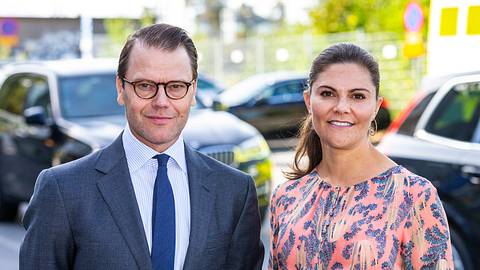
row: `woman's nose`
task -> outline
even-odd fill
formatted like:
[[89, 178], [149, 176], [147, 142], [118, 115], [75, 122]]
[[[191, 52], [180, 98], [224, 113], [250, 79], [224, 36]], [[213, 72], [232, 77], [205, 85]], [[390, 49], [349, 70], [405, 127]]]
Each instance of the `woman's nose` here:
[[336, 104], [335, 105], [334, 109], [336, 112], [345, 113], [350, 111], [350, 105], [351, 107], [350, 101], [346, 98], [339, 98]]

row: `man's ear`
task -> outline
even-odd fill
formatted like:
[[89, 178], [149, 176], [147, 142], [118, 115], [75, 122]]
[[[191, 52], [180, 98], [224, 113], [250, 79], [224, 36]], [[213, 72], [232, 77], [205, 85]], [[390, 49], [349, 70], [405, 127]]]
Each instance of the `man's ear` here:
[[122, 80], [117, 76], [116, 77], [117, 98], [117, 103], [122, 106], [125, 104], [123, 95], [124, 93], [124, 84]]
[[197, 84], [197, 80], [195, 80], [192, 84], [191, 86], [193, 94], [193, 95], [190, 106], [193, 107], [196, 105], [196, 98]]

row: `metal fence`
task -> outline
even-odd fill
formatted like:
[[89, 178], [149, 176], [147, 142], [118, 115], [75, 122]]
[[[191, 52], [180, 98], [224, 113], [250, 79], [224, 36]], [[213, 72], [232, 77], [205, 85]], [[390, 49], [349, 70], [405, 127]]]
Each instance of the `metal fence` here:
[[[213, 38], [194, 39], [199, 53], [199, 71], [211, 77], [227, 87], [254, 74], [276, 71], [297, 71], [307, 73], [313, 60], [317, 54], [330, 45], [340, 42], [352, 42], [370, 51], [376, 58], [380, 64], [381, 80], [381, 95], [385, 96], [389, 102], [391, 110], [395, 116], [399, 110], [403, 109], [419, 87], [421, 79], [425, 73], [425, 56], [414, 59], [408, 59], [402, 55], [402, 41], [396, 33], [376, 33], [350, 32], [325, 35], [316, 35], [308, 33], [301, 35], [256, 37], [239, 40], [229, 43]], [[103, 56], [118, 57], [122, 44], [114, 44], [104, 36], [95, 38], [94, 50], [96, 56]]]
[[413, 59], [408, 59], [403, 56], [402, 49], [403, 41], [398, 38], [398, 34], [390, 33], [379, 33], [367, 34], [359, 32], [324, 35], [307, 34], [296, 36], [282, 36], [258, 37], [227, 43], [212, 39], [195, 40], [200, 56], [199, 71], [207, 74], [228, 86], [254, 74], [268, 72], [286, 70], [303, 72], [307, 73], [313, 59], [321, 51], [332, 44], [340, 42], [352, 42], [370, 51], [377, 59], [380, 65], [381, 75], [381, 94], [389, 100], [391, 110], [395, 114], [405, 106], [418, 88], [422, 77], [425, 73], [425, 57]]

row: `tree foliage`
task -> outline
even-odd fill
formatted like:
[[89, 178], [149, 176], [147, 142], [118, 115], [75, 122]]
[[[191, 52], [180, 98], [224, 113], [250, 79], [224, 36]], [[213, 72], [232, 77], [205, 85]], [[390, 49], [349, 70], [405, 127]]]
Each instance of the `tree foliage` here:
[[[367, 32], [391, 32], [404, 33], [403, 18], [403, 14], [407, 4], [413, 0], [391, 0], [387, 1], [379, 0], [322, 0], [315, 8], [311, 9], [309, 13], [315, 33], [331, 33], [361, 30]], [[425, 30], [428, 17], [429, 0], [416, 0], [421, 5], [424, 12], [425, 20]]]

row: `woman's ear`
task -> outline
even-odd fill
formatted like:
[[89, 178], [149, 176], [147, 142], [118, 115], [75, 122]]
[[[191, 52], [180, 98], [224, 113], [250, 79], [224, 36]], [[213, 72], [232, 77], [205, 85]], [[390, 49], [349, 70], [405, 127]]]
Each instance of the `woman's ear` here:
[[379, 97], [376, 102], [376, 107], [375, 116], [377, 115], [383, 101], [383, 97]]
[[311, 115], [310, 100], [310, 91], [309, 89], [305, 89], [303, 93], [304, 97], [304, 101], [309, 115], [310, 113]]

